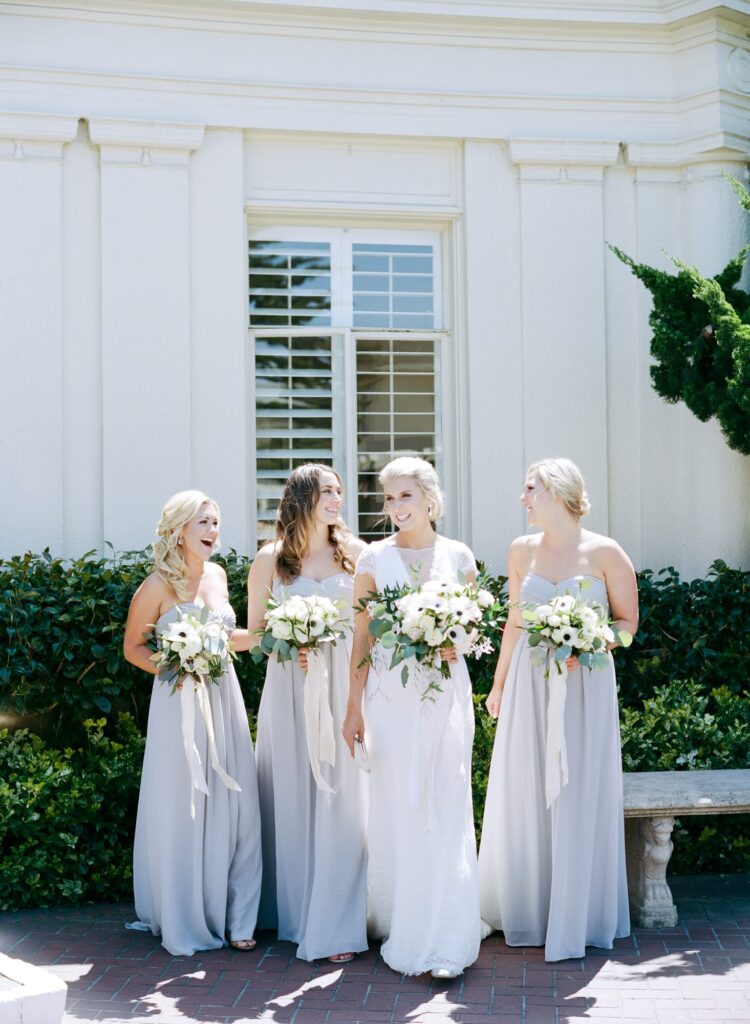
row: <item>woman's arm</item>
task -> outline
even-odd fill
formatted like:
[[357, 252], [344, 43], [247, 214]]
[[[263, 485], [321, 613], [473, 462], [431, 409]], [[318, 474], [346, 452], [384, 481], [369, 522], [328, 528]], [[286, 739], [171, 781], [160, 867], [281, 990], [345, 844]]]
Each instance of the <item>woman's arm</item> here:
[[169, 596], [169, 588], [159, 577], [152, 573], [138, 588], [131, 602], [126, 623], [123, 645], [124, 656], [128, 662], [152, 675], [157, 675], [157, 668], [151, 659], [153, 651], [146, 646], [144, 634], [147, 634], [156, 623], [159, 616], [162, 605]]
[[[639, 622], [639, 608], [637, 582], [634, 568], [629, 558], [616, 542], [608, 538], [601, 554], [605, 581], [607, 589], [611, 614], [614, 621], [613, 630], [616, 634], [623, 631], [635, 636]], [[610, 650], [619, 644], [615, 643], [610, 645]]]
[[353, 602], [355, 610], [354, 615], [354, 631], [350, 664], [350, 677], [349, 694], [346, 717], [342, 726], [342, 733], [353, 757], [355, 737], [364, 740], [365, 726], [361, 708], [363, 692], [367, 679], [369, 668], [367, 663], [362, 664], [368, 657], [372, 643], [369, 631], [370, 616], [366, 610], [360, 608], [360, 601], [367, 599], [376, 591], [375, 579], [370, 575], [364, 573], [354, 576]]
[[494, 675], [493, 686], [485, 701], [488, 712], [494, 719], [499, 716], [503, 690], [514, 649], [520, 637], [523, 620], [519, 605], [521, 580], [525, 566], [523, 555], [525, 551], [524, 538], [512, 542], [508, 556], [508, 579], [509, 613], [502, 637], [499, 655]]
[[271, 595], [271, 591], [276, 559], [274, 545], [266, 545], [258, 553], [252, 563], [247, 579], [248, 607], [248, 622], [247, 629], [236, 629], [232, 635], [232, 645], [237, 652], [252, 650], [260, 644], [260, 632], [263, 628], [266, 610], [265, 603]]

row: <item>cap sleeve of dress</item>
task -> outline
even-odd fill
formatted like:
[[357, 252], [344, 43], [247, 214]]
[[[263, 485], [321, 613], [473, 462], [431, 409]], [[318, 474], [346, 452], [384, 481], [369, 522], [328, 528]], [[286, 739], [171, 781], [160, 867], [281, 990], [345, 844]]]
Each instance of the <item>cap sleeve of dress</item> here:
[[467, 545], [460, 542], [456, 542], [456, 567], [462, 574], [477, 573], [477, 568], [476, 562], [472, 552]]
[[376, 571], [376, 553], [372, 545], [368, 545], [360, 554], [357, 559], [355, 565], [355, 575], [361, 575], [366, 574], [375, 577]]

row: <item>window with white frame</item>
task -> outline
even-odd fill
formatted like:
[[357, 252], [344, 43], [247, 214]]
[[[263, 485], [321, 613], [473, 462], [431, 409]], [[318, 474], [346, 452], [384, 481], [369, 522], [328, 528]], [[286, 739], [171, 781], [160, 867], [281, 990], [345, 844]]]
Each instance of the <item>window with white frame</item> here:
[[441, 290], [440, 237], [437, 232], [372, 231], [283, 227], [252, 232], [249, 243], [249, 325], [254, 351], [257, 544], [272, 538], [276, 510], [286, 477], [296, 465], [315, 460], [335, 467], [346, 483], [347, 519], [353, 530], [368, 540], [383, 535], [378, 472], [393, 456], [411, 454], [422, 456], [441, 469], [440, 409]]

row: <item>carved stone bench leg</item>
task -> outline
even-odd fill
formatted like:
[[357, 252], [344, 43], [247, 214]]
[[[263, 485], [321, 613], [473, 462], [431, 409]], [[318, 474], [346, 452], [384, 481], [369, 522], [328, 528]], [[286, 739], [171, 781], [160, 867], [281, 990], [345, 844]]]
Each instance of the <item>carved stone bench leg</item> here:
[[627, 868], [630, 910], [633, 923], [645, 928], [674, 927], [677, 923], [677, 911], [666, 878], [667, 866], [673, 850], [671, 834], [676, 819], [664, 816], [647, 818], [626, 818], [625, 823]]

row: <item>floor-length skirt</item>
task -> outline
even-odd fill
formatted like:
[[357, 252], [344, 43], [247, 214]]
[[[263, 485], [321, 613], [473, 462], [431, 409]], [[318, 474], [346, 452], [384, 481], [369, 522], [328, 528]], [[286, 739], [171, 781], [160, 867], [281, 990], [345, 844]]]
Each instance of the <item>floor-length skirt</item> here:
[[581, 668], [568, 674], [565, 710], [565, 730], [569, 779], [548, 811], [545, 798], [545, 758], [548, 688], [543, 666], [532, 666], [525, 636], [515, 648], [504, 691], [490, 770], [479, 859], [480, 895], [483, 921], [502, 931], [509, 946], [544, 946], [547, 961], [584, 956], [587, 944], [610, 949], [614, 939], [630, 933], [625, 863], [621, 757], [615, 677], [612, 659], [608, 668], [595, 671]]
[[[190, 955], [199, 950], [223, 947], [229, 939], [250, 939], [255, 931], [261, 880], [260, 823], [255, 765], [247, 715], [235, 672], [232, 667], [218, 682], [209, 684], [208, 691], [219, 762], [241, 788], [241, 793], [228, 789], [211, 766], [205, 723], [199, 713], [195, 719], [195, 741], [209, 792], [207, 796], [193, 787], [183, 745], [180, 694], [171, 694], [171, 686], [157, 678], [153, 683], [134, 844], [134, 889], [137, 914], [173, 955]], [[195, 804], [195, 819], [191, 815], [191, 795]]]
[[258, 927], [277, 929], [279, 938], [298, 944], [297, 957], [308, 961], [344, 952], [358, 952], [368, 949], [366, 929], [366, 841], [367, 779], [352, 759], [341, 734], [348, 692], [348, 656], [350, 645], [341, 642], [327, 652], [335, 745], [335, 765], [322, 764], [321, 773], [334, 792], [330, 794], [317, 787], [309, 762], [304, 713], [305, 676], [298, 664], [269, 661], [258, 717], [257, 760], [262, 822], [264, 869]]
[[380, 951], [386, 963], [395, 971], [415, 975], [440, 967], [459, 973], [476, 960], [481, 942], [475, 840], [471, 794], [471, 756], [474, 728], [473, 706], [467, 669], [462, 660], [451, 667], [451, 678], [442, 680], [442, 690], [433, 701], [420, 699], [420, 687], [411, 679], [405, 688], [401, 680], [401, 666], [393, 670], [370, 668], [364, 704], [367, 743], [371, 768], [368, 887], [369, 925], [372, 936], [385, 940]]

